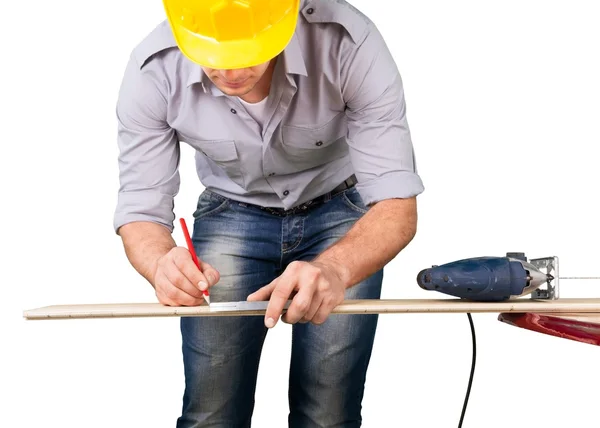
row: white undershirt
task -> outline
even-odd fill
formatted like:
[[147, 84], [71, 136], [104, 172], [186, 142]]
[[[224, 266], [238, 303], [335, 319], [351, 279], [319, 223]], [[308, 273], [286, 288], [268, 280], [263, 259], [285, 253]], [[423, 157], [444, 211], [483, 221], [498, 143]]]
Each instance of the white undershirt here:
[[243, 104], [247, 111], [250, 115], [259, 125], [262, 129], [267, 118], [267, 113], [266, 109], [268, 97], [265, 97], [264, 99], [256, 103], [249, 103], [245, 101], [240, 98], [241, 103]]

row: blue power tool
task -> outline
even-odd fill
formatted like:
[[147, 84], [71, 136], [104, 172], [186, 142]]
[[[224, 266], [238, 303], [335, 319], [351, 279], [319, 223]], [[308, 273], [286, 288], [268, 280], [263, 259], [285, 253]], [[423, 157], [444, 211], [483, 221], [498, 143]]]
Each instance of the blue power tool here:
[[[418, 285], [423, 289], [437, 291], [452, 296], [474, 301], [503, 301], [531, 294], [531, 298], [554, 299], [558, 298], [558, 284], [551, 282], [556, 278], [558, 282], [558, 261], [556, 257], [542, 258], [528, 261], [523, 253], [507, 253], [506, 257], [479, 257], [460, 260], [422, 270], [418, 275], [417, 280]], [[545, 268], [547, 272], [541, 272]]]

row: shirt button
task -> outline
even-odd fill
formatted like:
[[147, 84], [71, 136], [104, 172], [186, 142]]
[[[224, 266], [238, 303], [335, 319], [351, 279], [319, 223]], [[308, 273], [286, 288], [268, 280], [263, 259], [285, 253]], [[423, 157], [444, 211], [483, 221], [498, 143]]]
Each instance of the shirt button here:
[[289, 190], [285, 190], [283, 193], [284, 197], [285, 196], [289, 195]]
[[235, 109], [231, 108], [230, 112], [231, 110], [231, 113], [236, 114], [237, 112]]
[[313, 8], [308, 8], [306, 12], [310, 15], [313, 14], [314, 10]]
[[324, 143], [322, 141], [318, 141], [314, 144], [316, 144], [316, 146], [320, 146]]

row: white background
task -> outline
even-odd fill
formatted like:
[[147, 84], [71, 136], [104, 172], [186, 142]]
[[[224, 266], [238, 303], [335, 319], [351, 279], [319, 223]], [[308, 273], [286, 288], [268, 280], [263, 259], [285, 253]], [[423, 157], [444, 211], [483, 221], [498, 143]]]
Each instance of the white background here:
[[[111, 225], [118, 184], [115, 105], [120, 80], [131, 49], [164, 17], [161, 2], [139, 0], [94, 2], [35, 0], [9, 3], [2, 11], [2, 166], [2, 271], [0, 379], [0, 427], [173, 427], [180, 410], [183, 380], [178, 319], [144, 319], [25, 321], [22, 310], [62, 303], [155, 302], [152, 288], [130, 267]], [[421, 268], [467, 257], [525, 251], [528, 257], [560, 256], [562, 275], [598, 275], [599, 208], [598, 201], [600, 127], [600, 30], [596, 2], [592, 1], [353, 1], [380, 27], [396, 59], [405, 83], [408, 117], [426, 190], [419, 200], [419, 232], [412, 244], [387, 267], [384, 298], [436, 298], [417, 287], [415, 276]], [[464, 427], [597, 427], [600, 348], [508, 326], [497, 321], [497, 314], [475, 314], [479, 358]], [[382, 315], [363, 402], [364, 427], [457, 427], [471, 363], [471, 339], [466, 315]], [[279, 324], [268, 337], [259, 376], [254, 427], [286, 427], [290, 326]], [[181, 191], [176, 201], [176, 214], [189, 219], [201, 187], [194, 175], [192, 152], [184, 145]], [[562, 297], [599, 297], [600, 282], [562, 282]], [[186, 245], [178, 231], [176, 241]]]

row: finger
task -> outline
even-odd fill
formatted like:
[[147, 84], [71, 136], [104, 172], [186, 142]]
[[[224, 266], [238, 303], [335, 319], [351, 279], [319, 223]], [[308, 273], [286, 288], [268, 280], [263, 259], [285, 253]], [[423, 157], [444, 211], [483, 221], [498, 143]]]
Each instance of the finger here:
[[[207, 279], [200, 269], [195, 264], [189, 252], [178, 252], [173, 255], [173, 264], [178, 272], [169, 271], [168, 277], [173, 284], [190, 294], [194, 295], [189, 288], [189, 284], [197, 290], [203, 291], [209, 288], [209, 283]], [[180, 278], [180, 272], [184, 278]]]
[[272, 293], [277, 283], [277, 279], [262, 287], [256, 291], [250, 294], [247, 298], [248, 301], [264, 301], [268, 300]]
[[280, 318], [284, 308], [288, 301], [292, 292], [297, 284], [297, 277], [288, 272], [279, 277], [276, 285], [271, 294], [265, 315], [265, 323], [266, 327], [270, 328], [274, 327], [278, 319]]
[[298, 285], [298, 292], [293, 298], [286, 312], [282, 317], [282, 321], [290, 324], [294, 324], [304, 318], [311, 306], [316, 287], [313, 282], [303, 282]]
[[319, 308], [313, 317], [312, 316], [311, 322], [318, 325], [323, 324], [327, 319], [331, 313], [335, 306], [332, 300], [328, 298], [324, 298]]
[[[163, 271], [165, 276], [166, 280], [176, 288], [187, 294], [196, 298], [202, 298], [202, 292], [197, 285], [193, 283], [188, 279], [188, 275], [184, 274], [180, 267], [174, 263], [167, 263]], [[192, 261], [192, 269], [197, 269]], [[187, 268], [183, 267], [184, 271]]]
[[160, 303], [167, 306], [177, 306], [177, 304], [163, 293], [161, 289], [156, 289], [155, 293], [157, 298], [159, 302]]
[[157, 297], [161, 303], [171, 306], [196, 306], [202, 304], [204, 300], [202, 297], [198, 297], [191, 295], [180, 289], [170, 282], [164, 273], [161, 273], [157, 278], [157, 282], [156, 293]]
[[311, 321], [312, 320], [319, 309], [322, 303], [323, 299], [321, 296], [320, 298], [318, 293], [314, 293], [310, 308], [308, 310], [304, 316], [299, 322], [302, 323], [306, 323]]
[[173, 301], [176, 305], [185, 306], [198, 306], [204, 303], [205, 301], [203, 297], [197, 297], [189, 294], [173, 285], [170, 286], [162, 289], [167, 297]]
[[156, 293], [159, 298], [159, 301], [163, 302], [169, 306], [197, 306], [201, 305], [204, 301], [204, 299], [199, 299], [189, 295], [174, 286], [164, 288]]
[[201, 260], [199, 260], [200, 262], [201, 270], [204, 275], [208, 281], [208, 283], [209, 287], [210, 287], [216, 284], [220, 279], [220, 275], [218, 271], [212, 266], [208, 263], [205, 262]]

